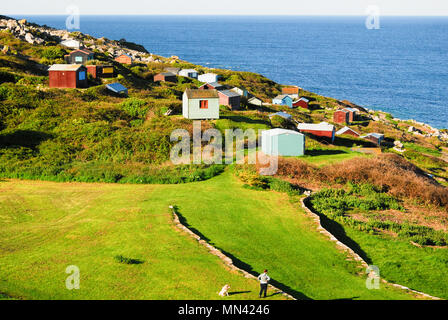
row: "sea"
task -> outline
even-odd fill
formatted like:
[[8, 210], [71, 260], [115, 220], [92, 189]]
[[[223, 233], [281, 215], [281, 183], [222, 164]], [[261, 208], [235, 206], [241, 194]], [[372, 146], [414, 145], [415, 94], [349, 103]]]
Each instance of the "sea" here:
[[[380, 17], [378, 30], [366, 28], [366, 17], [254, 16], [106, 16], [81, 15], [79, 31], [98, 37], [104, 37], [115, 40], [123, 39], [143, 45], [149, 52], [168, 57], [174, 55], [196, 64], [212, 67], [259, 73], [281, 84], [296, 85], [313, 92], [343, 100], [348, 100], [370, 109], [385, 111], [400, 119], [412, 119], [427, 123], [436, 128], [448, 128], [448, 17]], [[67, 16], [14, 16], [14, 18], [25, 18], [29, 21], [65, 30]]]

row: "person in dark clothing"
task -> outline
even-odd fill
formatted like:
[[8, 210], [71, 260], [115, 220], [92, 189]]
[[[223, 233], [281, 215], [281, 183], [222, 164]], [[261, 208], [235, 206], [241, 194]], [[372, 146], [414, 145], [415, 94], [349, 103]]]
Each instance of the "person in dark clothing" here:
[[268, 271], [269, 270], [264, 270], [264, 273], [263, 273], [258, 276], [258, 280], [260, 281], [260, 291], [259, 295], [260, 299], [262, 295], [264, 292], [264, 298], [266, 298], [267, 293], [268, 283], [270, 280], [270, 278], [267, 273]]

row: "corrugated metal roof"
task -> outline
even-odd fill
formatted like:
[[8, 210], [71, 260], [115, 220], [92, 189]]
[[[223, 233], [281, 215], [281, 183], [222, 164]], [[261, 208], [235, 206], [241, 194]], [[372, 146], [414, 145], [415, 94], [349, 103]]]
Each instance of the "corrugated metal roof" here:
[[308, 99], [304, 97], [300, 97], [296, 102], [304, 100], [302, 101], [305, 101], [307, 103], [310, 101]]
[[122, 85], [123, 84], [117, 83], [113, 83], [111, 84], [107, 84], [106, 87], [107, 88], [112, 91], [118, 93], [122, 92], [127, 91], [127, 88]]
[[368, 133], [368, 134], [362, 137], [363, 138], [365, 138], [369, 136], [372, 136], [378, 139], [383, 138], [384, 138], [384, 134], [374, 133]]
[[334, 125], [331, 125], [325, 122], [323, 122], [318, 124], [302, 123], [298, 124], [297, 128], [300, 130], [305, 130], [324, 131], [333, 131], [334, 129]]
[[359, 135], [359, 133], [352, 129], [346, 126], [336, 132], [336, 135], [341, 135], [348, 131], [352, 131], [358, 135]]
[[185, 92], [186, 94], [189, 99], [204, 99], [215, 98], [219, 98], [218, 91], [216, 90], [201, 90], [187, 89]]
[[358, 109], [347, 107], [343, 109], [350, 111], [351, 112], [357, 112], [358, 110]]
[[171, 76], [175, 76], [177, 75], [171, 72], [164, 72], [157, 75]]
[[55, 64], [49, 67], [48, 71], [76, 71], [80, 68], [84, 66], [80, 64]]
[[229, 90], [224, 90], [222, 91], [218, 91], [222, 94], [226, 95], [228, 97], [240, 97], [241, 95], [233, 91]]

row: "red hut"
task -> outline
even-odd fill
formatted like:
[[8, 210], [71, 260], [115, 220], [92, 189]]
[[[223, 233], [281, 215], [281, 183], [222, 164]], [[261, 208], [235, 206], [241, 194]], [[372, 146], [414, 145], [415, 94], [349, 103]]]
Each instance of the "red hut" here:
[[347, 124], [350, 122], [349, 113], [347, 110], [337, 110], [334, 114], [333, 118], [333, 122], [340, 124]]
[[309, 100], [303, 97], [302, 97], [297, 100], [293, 102], [293, 107], [300, 107], [306, 109], [310, 108], [309, 107]]
[[329, 138], [333, 143], [335, 136], [335, 127], [332, 125], [325, 122], [323, 122], [318, 124], [302, 123], [298, 124], [297, 128], [300, 132], [304, 132], [309, 133], [315, 136], [320, 137]]
[[165, 73], [160, 73], [154, 76], [154, 82], [159, 82], [157, 81], [164, 82], [176, 82], [177, 80], [176, 75], [170, 72], [163, 72]]
[[54, 64], [49, 69], [49, 86], [53, 88], [83, 88], [88, 86], [87, 73], [87, 68], [82, 65], [76, 64]]
[[225, 90], [223, 91], [218, 91], [219, 99], [219, 104], [231, 107], [232, 110], [239, 109], [240, 109], [241, 100], [241, 96], [237, 93], [233, 91], [229, 90]]
[[128, 64], [128, 65], [132, 64], [133, 60], [133, 59], [130, 55], [124, 54], [121, 55], [115, 58], [115, 61], [124, 64]]

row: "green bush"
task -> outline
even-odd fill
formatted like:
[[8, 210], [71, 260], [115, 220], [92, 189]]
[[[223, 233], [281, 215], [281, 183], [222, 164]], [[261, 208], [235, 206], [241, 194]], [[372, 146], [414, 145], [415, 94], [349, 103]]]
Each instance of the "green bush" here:
[[146, 101], [139, 99], [133, 98], [129, 98], [121, 104], [120, 107], [133, 118], [143, 118], [145, 117], [148, 110], [148, 109]]

